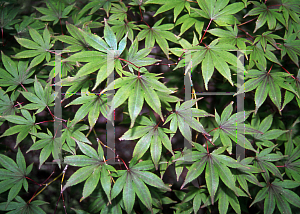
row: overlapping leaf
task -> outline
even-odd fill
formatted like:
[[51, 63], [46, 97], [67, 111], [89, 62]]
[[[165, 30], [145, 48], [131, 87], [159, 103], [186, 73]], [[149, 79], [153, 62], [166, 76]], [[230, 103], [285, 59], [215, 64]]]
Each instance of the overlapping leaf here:
[[[63, 149], [73, 154], [77, 153], [76, 152], [76, 144], [74, 139], [86, 143], [91, 144], [91, 143], [88, 139], [88, 138], [81, 132], [89, 129], [89, 126], [84, 124], [75, 124], [73, 127], [72, 124], [69, 120], [66, 128], [61, 131], [63, 132], [61, 137], [63, 145], [62, 149]], [[66, 144], [63, 143], [66, 142]]]

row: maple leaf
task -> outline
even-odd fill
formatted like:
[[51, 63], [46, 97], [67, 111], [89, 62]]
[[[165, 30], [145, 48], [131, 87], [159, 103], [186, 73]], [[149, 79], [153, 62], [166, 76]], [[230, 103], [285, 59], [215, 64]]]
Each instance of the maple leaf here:
[[137, 38], [140, 41], [144, 39], [145, 39], [145, 47], [147, 48], [154, 47], [155, 42], [157, 43], [169, 60], [169, 46], [167, 40], [171, 41], [175, 43], [178, 43], [176, 36], [172, 33], [167, 30], [169, 30], [173, 29], [174, 25], [172, 24], [165, 24], [161, 25], [161, 21], [162, 22], [164, 18], [156, 22], [152, 27], [145, 25], [139, 25], [140, 28], [144, 29], [138, 33]]
[[32, 50], [28, 50], [22, 51], [18, 53], [13, 57], [18, 58], [29, 58], [34, 57], [30, 64], [28, 68], [29, 69], [37, 65], [43, 61], [45, 58], [48, 63], [50, 60], [51, 56], [49, 52], [49, 51], [52, 47], [55, 44], [50, 44], [50, 34], [48, 29], [47, 26], [46, 26], [43, 32], [43, 37], [33, 28], [29, 28], [29, 33], [33, 41], [28, 39], [15, 37], [16, 41], [22, 46], [26, 48]]
[[24, 157], [19, 147], [18, 150], [16, 159], [16, 163], [10, 158], [5, 155], [1, 154], [0, 155], [0, 163], [3, 168], [0, 168], [0, 175], [1, 173], [0, 181], [1, 179], [0, 186], [1, 186], [0, 193], [2, 193], [10, 189], [8, 196], [7, 202], [2, 203], [1, 202], [0, 207], [1, 211], [3, 209], [1, 205], [5, 205], [5, 209], [7, 209], [12, 200], [17, 196], [23, 186], [27, 193], [28, 191], [28, 183], [26, 179], [26, 176], [31, 172], [33, 165], [33, 163], [27, 167], [26, 166], [25, 158]]
[[0, 68], [1, 75], [0, 80], [0, 86], [5, 87], [9, 86], [6, 91], [7, 92], [14, 90], [19, 86], [23, 86], [23, 85], [31, 83], [35, 81], [33, 79], [29, 79], [30, 75], [31, 77], [35, 71], [33, 70], [29, 70], [28, 67], [28, 61], [22, 61], [20, 60], [17, 64], [7, 56], [1, 51], [2, 55], [2, 61], [4, 66], [6, 70], [4, 70]]
[[53, 21], [53, 25], [57, 24], [61, 19], [68, 18], [68, 15], [74, 7], [75, 3], [66, 7], [65, 3], [62, 1], [56, 2], [58, 1], [52, 0], [47, 0], [46, 3], [47, 8], [39, 7], [33, 7], [41, 13], [45, 15], [39, 18], [39, 19], [43, 21]]

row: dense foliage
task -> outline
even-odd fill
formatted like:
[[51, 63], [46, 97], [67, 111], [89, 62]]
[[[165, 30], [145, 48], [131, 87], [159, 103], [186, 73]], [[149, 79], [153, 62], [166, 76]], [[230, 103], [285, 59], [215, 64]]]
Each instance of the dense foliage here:
[[[0, 162], [0, 210], [6, 213], [99, 213], [103, 214], [136, 213], [261, 213], [268, 214], [279, 213], [290, 214], [300, 212], [300, 139], [299, 135], [300, 109], [300, 71], [299, 67], [300, 43], [300, 2], [296, 0], [241, 1], [237, 0], [134, 0], [130, 1], [114, 0], [46, 0], [42, 1], [0, 0], [1, 50], [0, 81], [0, 123], [1, 127]], [[198, 96], [207, 91], [212, 92], [235, 92], [229, 96], [217, 94]], [[112, 135], [106, 137], [109, 123], [115, 133], [114, 142], [108, 142]], [[243, 74], [244, 84], [239, 84], [239, 69]], [[239, 102], [243, 102], [244, 110], [238, 110]], [[237, 153], [240, 147], [246, 149], [244, 154]], [[188, 74], [192, 84], [184, 82]], [[236, 100], [243, 93], [246, 98]], [[192, 93], [187, 94], [189, 86]]]

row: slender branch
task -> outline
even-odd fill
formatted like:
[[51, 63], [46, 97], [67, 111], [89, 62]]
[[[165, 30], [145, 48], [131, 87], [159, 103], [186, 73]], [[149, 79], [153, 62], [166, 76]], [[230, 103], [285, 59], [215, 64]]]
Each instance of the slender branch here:
[[134, 66], [139, 69], [142, 68], [129, 61], [119, 57], [118, 59], [126, 62]]
[[149, 28], [151, 28], [148, 24], [148, 23], [144, 21], [143, 15], [141, 9], [140, 5], [139, 8], [139, 9], [141, 17], [141, 21], [145, 23]]
[[25, 91], [28, 92], [27, 90], [21, 82], [20, 84]]
[[241, 26], [248, 23], [253, 21], [259, 17], [255, 17], [257, 18], [254, 18], [245, 22], [238, 25], [236, 26]]
[[269, 74], [273, 66], [273, 64], [272, 64], [268, 72], [268, 74]]
[[244, 34], [245, 32], [247, 36], [249, 36], [253, 41], [254, 39], [254, 37], [252, 36], [246, 31], [239, 27], [238, 28], [238, 29], [244, 32]]
[[210, 25], [212, 21], [212, 19], [210, 19], [209, 23], [200, 41], [198, 45], [200, 45], [201, 44], [206, 33], [207, 32]]
[[292, 78], [296, 80], [296, 78], [289, 72], [282, 66], [280, 67], [283, 68], [287, 73], [291, 75]]

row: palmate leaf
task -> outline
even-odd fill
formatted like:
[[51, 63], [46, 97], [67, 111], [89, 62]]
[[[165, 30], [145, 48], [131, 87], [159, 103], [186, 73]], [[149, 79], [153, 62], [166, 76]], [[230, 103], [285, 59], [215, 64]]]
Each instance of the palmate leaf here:
[[245, 120], [250, 116], [251, 112], [252, 111], [244, 112], [239, 112], [232, 115], [233, 107], [232, 108], [233, 102], [231, 102], [223, 111], [221, 117], [221, 119], [216, 110], [215, 113], [215, 120], [219, 127], [214, 132], [213, 137], [213, 141], [214, 141], [220, 137], [222, 144], [226, 147], [229, 154], [233, 153], [232, 152], [232, 144], [231, 140], [238, 144], [244, 148], [257, 152], [249, 141], [245, 136], [245, 134], [261, 133], [261, 132], [253, 128], [249, 125], [248, 124], [244, 124]]
[[53, 161], [57, 163], [60, 168], [61, 168], [61, 162], [62, 144], [61, 137], [55, 137], [47, 128], [47, 134], [42, 132], [38, 133], [29, 133], [41, 139], [36, 142], [28, 149], [26, 153], [27, 153], [33, 150], [38, 150], [42, 149], [40, 153], [39, 162], [39, 169], [52, 153]]
[[244, 87], [241, 87], [235, 95], [253, 90], [256, 88], [255, 97], [255, 103], [256, 107], [255, 112], [256, 113], [261, 105], [263, 104], [267, 97], [268, 94], [272, 101], [278, 109], [278, 110], [281, 115], [281, 87], [289, 91], [294, 93], [298, 97], [299, 96], [295, 89], [283, 78], [291, 75], [286, 73], [280, 72], [274, 72], [266, 71], [263, 67], [258, 65], [259, 70], [253, 69], [247, 71], [246, 78], [249, 79], [244, 85]]
[[[110, 108], [109, 115], [112, 114], [113, 110], [121, 105], [128, 99], [128, 105], [129, 115], [131, 119], [131, 123], [130, 128], [132, 128], [134, 124], [136, 118], [141, 111], [145, 100], [150, 107], [158, 114], [163, 121], [164, 119], [162, 115], [161, 108], [161, 98], [167, 99], [168, 98], [175, 98], [168, 94], [175, 93], [170, 89], [169, 89], [162, 83], [157, 80], [161, 77], [155, 77], [161, 74], [145, 73], [141, 75], [136, 75], [129, 72], [122, 71], [128, 77], [123, 77], [116, 80], [112, 83], [107, 86], [101, 93], [103, 93], [109, 90], [115, 89], [119, 88], [114, 97], [112, 101], [113, 107]], [[159, 97], [158, 93], [162, 93]]]
[[62, 0], [58, 2], [54, 0], [47, 0], [46, 3], [47, 8], [39, 7], [33, 7], [41, 13], [45, 15], [39, 18], [39, 19], [43, 21], [53, 21], [53, 25], [57, 24], [59, 20], [66, 18], [68, 18], [68, 14], [70, 13], [73, 8], [75, 4], [67, 6], [65, 4]]
[[282, 14], [280, 13], [276, 13], [279, 11], [279, 7], [278, 9], [271, 9], [266, 6], [266, 4], [257, 2], [251, 1], [256, 7], [249, 11], [243, 18], [247, 17], [248, 16], [252, 16], [259, 15], [257, 20], [256, 22], [256, 26], [253, 32], [254, 33], [260, 28], [267, 22], [268, 24], [268, 29], [270, 30], [274, 30], [276, 26], [276, 19], [284, 25], [285, 25], [285, 22]]
[[292, 214], [291, 208], [289, 204], [291, 204], [299, 208], [300, 206], [300, 198], [297, 194], [290, 190], [288, 189], [292, 189], [299, 186], [300, 184], [299, 182], [294, 181], [290, 180], [278, 181], [278, 179], [277, 179], [273, 182], [268, 184], [258, 192], [254, 200], [250, 206], [250, 207], [254, 204], [265, 199], [264, 202], [264, 214], [274, 213], [275, 205], [276, 204], [278, 208], [281, 213], [290, 214]]
[[92, 147], [74, 138], [80, 149], [85, 155], [78, 155], [68, 156], [64, 158], [64, 162], [69, 165], [82, 167], [75, 172], [68, 180], [63, 189], [64, 190], [69, 187], [77, 184], [82, 182], [86, 180], [83, 190], [83, 195], [81, 201], [90, 195], [95, 189], [100, 180], [100, 182], [102, 187], [111, 204], [110, 190], [111, 192], [111, 177], [110, 172], [117, 172], [112, 166], [105, 164], [104, 159], [104, 153], [101, 145], [98, 143], [98, 152]]
[[167, 40], [171, 41], [175, 43], [178, 43], [176, 36], [168, 30], [169, 30], [173, 29], [174, 25], [172, 24], [165, 24], [161, 25], [161, 21], [162, 22], [164, 18], [155, 23], [152, 27], [145, 25], [140, 25], [138, 26], [144, 29], [138, 33], [137, 37], [138, 41], [145, 39], [145, 47], [147, 48], [154, 47], [155, 42], [157, 43], [169, 60], [169, 46]]
[[126, 60], [132, 63], [127, 63], [128, 67], [133, 74], [133, 69], [136, 70], [140, 70], [140, 69], [136, 67], [141, 67], [154, 64], [160, 61], [153, 58], [147, 57], [150, 53], [152, 49], [152, 47], [146, 48], [138, 51], [138, 45], [139, 47], [138, 41], [139, 40], [135, 39], [129, 49], [128, 55], [126, 59], [128, 59]]
[[171, 131], [167, 129], [159, 127], [156, 123], [154, 115], [151, 116], [149, 121], [149, 118], [144, 116], [140, 117], [136, 122], [143, 126], [136, 126], [124, 133], [118, 140], [132, 140], [140, 138], [135, 147], [133, 153], [133, 158], [140, 159], [144, 155], [146, 151], [150, 148], [151, 157], [155, 165], [156, 169], [158, 169], [158, 165], [161, 157], [162, 149], [162, 144], [169, 151], [174, 155], [172, 148], [171, 142], [169, 138], [166, 133], [171, 133]]
[[165, 12], [169, 10], [174, 9], [174, 23], [179, 15], [185, 7], [187, 11], [190, 12], [190, 2], [183, 0], [167, 1], [169, 0], [150, 0], [145, 3], [147, 4], [159, 4], [163, 5], [156, 11], [157, 12], [153, 15], [154, 17], [161, 13]]
[[[15, 125], [6, 130], [1, 136], [1, 137], [8, 136], [18, 133], [19, 133], [17, 136], [15, 148], [16, 148], [21, 141], [25, 139], [25, 138], [29, 133], [37, 133], [37, 129], [41, 129], [39, 125], [36, 125], [35, 120], [36, 120], [35, 115], [31, 116], [29, 112], [25, 109], [21, 109], [21, 114], [22, 112], [23, 117], [16, 115], [9, 115], [1, 116], [1, 118], [18, 125]], [[31, 135], [33, 142], [35, 142], [36, 138], [35, 136]]]
[[241, 2], [235, 3], [231, 3], [230, 5], [226, 5], [229, 3], [229, 0], [197, 0], [198, 4], [201, 9], [191, 8], [194, 11], [202, 17], [208, 19], [215, 22], [217, 25], [222, 26], [231, 25], [237, 23], [239, 23], [237, 19], [232, 15], [236, 13], [237, 13], [243, 9], [245, 5]]
[[31, 172], [33, 164], [32, 164], [27, 167], [26, 166], [25, 158], [24, 157], [20, 149], [18, 148], [17, 156], [16, 158], [16, 162], [15, 162], [10, 158], [5, 155], [1, 154], [0, 155], [0, 165], [4, 168], [0, 168], [0, 181], [1, 179], [0, 186], [0, 193], [2, 193], [10, 189], [7, 200], [7, 202], [5, 203], [0, 204], [0, 210], [7, 209], [9, 210], [11, 206], [9, 206], [11, 201], [17, 196], [22, 187], [23, 186], [27, 193], [28, 191], [28, 184], [26, 178], [27, 175]]
[[35, 70], [28, 70], [28, 61], [19, 61], [18, 64], [17, 64], [7, 56], [1, 51], [2, 55], [2, 61], [5, 68], [5, 70], [4, 71], [1, 67], [0, 70], [1, 74], [0, 81], [0, 86], [4, 87], [8, 87], [6, 91], [7, 92], [11, 91], [15, 89], [19, 86], [31, 83], [35, 81], [33, 79], [29, 79], [29, 77], [33, 75], [34, 71]]
[[90, 131], [94, 126], [99, 117], [100, 113], [101, 112], [104, 117], [107, 118], [107, 110], [108, 112], [107, 105], [107, 96], [102, 94], [103, 95], [97, 95], [93, 93], [90, 93], [90, 94], [79, 97], [64, 107], [67, 107], [71, 105], [82, 105], [77, 111], [71, 123], [71, 126], [73, 126], [81, 120], [88, 114], [88, 119], [90, 126]]
[[38, 206], [41, 206], [47, 204], [48, 204], [48, 202], [37, 200], [31, 201], [31, 203], [26, 203], [20, 196], [16, 196], [15, 200], [18, 202], [11, 202], [6, 208], [6, 202], [4, 202], [0, 203], [0, 210], [3, 211], [10, 211], [6, 213], [9, 214], [22, 213], [31, 214], [47, 214]]
[[29, 66], [27, 70], [37, 65], [43, 61], [45, 58], [48, 63], [50, 61], [51, 55], [49, 51], [52, 47], [55, 44], [50, 44], [50, 34], [48, 29], [47, 26], [46, 26], [43, 32], [43, 36], [40, 35], [34, 28], [30, 28], [29, 31], [30, 35], [33, 40], [33, 41], [28, 39], [15, 37], [16, 41], [22, 46], [30, 50], [21, 51], [14, 56], [16, 58], [30, 58], [34, 57]]
[[135, 194], [139, 198], [144, 205], [153, 213], [152, 209], [152, 200], [150, 192], [146, 184], [165, 191], [171, 191], [171, 189], [165, 185], [161, 179], [157, 175], [145, 170], [151, 170], [154, 166], [151, 160], [146, 160], [148, 161], [143, 161], [136, 164], [134, 161], [131, 161], [129, 168], [125, 171], [122, 170], [122, 174], [117, 180], [112, 189], [111, 194], [111, 199], [112, 199], [119, 195], [122, 190], [123, 200], [126, 212], [131, 214], [135, 200]]
[[[237, 48], [233, 45], [223, 43], [219, 43], [219, 39], [215, 39], [210, 44], [205, 47], [199, 46], [188, 48], [184, 58], [179, 63], [174, 69], [180, 68], [185, 66], [185, 73], [187, 73], [190, 68], [193, 67], [193, 69], [201, 63], [201, 68], [206, 90], [208, 90], [208, 83], [212, 76], [215, 68], [219, 71], [219, 73], [223, 76], [229, 81], [232, 86], [233, 84], [231, 74], [228, 64], [230, 64], [235, 67], [242, 68], [244, 67], [234, 54], [230, 53], [229, 50], [233, 50]], [[190, 55], [189, 59], [188, 57], [189, 53]]]
[[192, 153], [188, 153], [177, 159], [175, 161], [187, 160], [191, 160], [191, 155], [193, 159], [193, 163], [189, 169], [184, 182], [181, 187], [181, 189], [188, 183], [189, 183], [201, 175], [205, 169], [205, 174], [206, 186], [208, 190], [211, 199], [211, 203], [214, 204], [215, 195], [217, 190], [219, 186], [219, 179], [221, 179], [223, 183], [227, 186], [238, 195], [238, 189], [235, 185], [235, 181], [234, 177], [232, 173], [228, 167], [233, 168], [238, 168], [242, 170], [247, 170], [248, 167], [227, 156], [219, 154], [224, 152], [226, 148], [222, 147], [216, 150], [209, 154], [202, 145], [194, 143], [195, 147], [198, 151]]
[[122, 66], [120, 62], [119, 57], [125, 49], [127, 41], [127, 34], [117, 45], [117, 40], [115, 35], [105, 19], [104, 36], [105, 41], [100, 37], [96, 35], [86, 32], [80, 29], [81, 33], [82, 33], [86, 42], [97, 51], [82, 51], [71, 56], [63, 61], [83, 62], [87, 62], [77, 73], [74, 78], [79, 78], [83, 76], [86, 76], [98, 70], [95, 84], [92, 90], [95, 90], [99, 85], [101, 83], [113, 72], [115, 68], [122, 71]]
[[[183, 136], [192, 144], [193, 144], [192, 139], [192, 135], [190, 127], [191, 128], [192, 128], [200, 133], [204, 134], [205, 135], [210, 136], [205, 130], [201, 123], [194, 118], [197, 117], [201, 117], [214, 116], [202, 110], [201, 110], [194, 108], [190, 108], [198, 101], [203, 98], [198, 98], [200, 99], [186, 101], [180, 105], [179, 101], [176, 106], [175, 111], [170, 115], [169, 115], [164, 124], [168, 123], [170, 120], [170, 130], [175, 134], [178, 128]], [[171, 135], [172, 139], [173, 135]]]
[[50, 82], [48, 82], [44, 89], [36, 76], [34, 84], [34, 89], [35, 93], [34, 94], [30, 92], [26, 91], [20, 91], [25, 98], [31, 102], [23, 107], [24, 108], [28, 110], [33, 110], [37, 109], [36, 113], [40, 113], [41, 112], [46, 108], [54, 105], [54, 103], [53, 103], [57, 94], [57, 92], [50, 93], [52, 92], [52, 89], [50, 85]]

